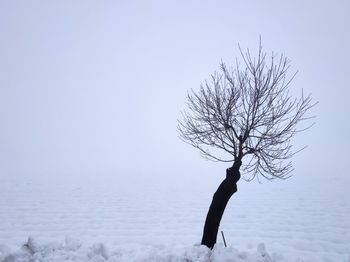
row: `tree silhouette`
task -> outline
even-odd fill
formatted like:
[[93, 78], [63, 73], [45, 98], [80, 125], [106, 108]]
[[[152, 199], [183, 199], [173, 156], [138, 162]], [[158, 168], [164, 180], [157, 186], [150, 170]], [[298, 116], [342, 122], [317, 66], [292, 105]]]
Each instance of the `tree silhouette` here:
[[312, 117], [305, 117], [308, 110], [314, 106], [310, 95], [305, 96], [301, 90], [301, 97], [292, 97], [289, 87], [295, 75], [287, 76], [291, 66], [289, 59], [282, 54], [278, 55], [273, 53], [269, 56], [264, 52], [260, 41], [257, 57], [253, 57], [248, 48], [244, 53], [239, 46], [241, 60], [236, 59], [235, 67], [229, 68], [221, 61], [219, 71], [212, 74], [210, 80], [201, 85], [198, 91], [191, 90], [187, 97], [187, 110], [183, 112], [183, 119], [178, 122], [178, 131], [181, 139], [199, 150], [204, 157], [210, 160], [233, 163], [232, 167], [227, 169], [225, 178], [215, 193], [207, 215], [203, 233], [202, 244], [211, 248], [215, 245], [219, 225], [228, 200], [237, 190], [236, 184], [240, 177], [240, 169], [246, 180], [262, 177], [270, 180], [276, 178], [287, 179], [293, 169], [290, 159], [299, 150], [294, 150], [291, 144], [291, 138], [297, 133], [309, 128], [312, 124], [299, 128], [299, 123]]

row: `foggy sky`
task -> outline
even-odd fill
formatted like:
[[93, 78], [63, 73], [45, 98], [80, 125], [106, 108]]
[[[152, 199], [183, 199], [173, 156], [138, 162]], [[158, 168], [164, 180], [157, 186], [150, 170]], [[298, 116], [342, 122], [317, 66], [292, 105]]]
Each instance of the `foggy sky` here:
[[294, 141], [296, 146], [308, 145], [307, 149], [294, 157], [295, 176], [301, 177], [311, 175], [342, 175], [348, 172], [350, 126], [349, 121], [349, 74], [350, 70], [349, 1], [80, 1], [0, 1], [0, 176], [71, 177], [104, 175], [111, 177], [161, 175], [166, 176], [190, 176], [195, 173], [219, 173], [228, 165], [209, 162], [200, 157], [200, 153], [178, 139], [176, 130], [177, 120], [185, 106], [186, 92], [191, 88], [195, 89], [217, 69], [221, 59], [230, 64], [238, 54], [237, 43], [256, 52], [260, 34], [265, 51], [283, 53], [292, 60], [292, 70], [300, 71], [290, 87], [297, 93], [302, 89], [307, 93], [312, 93], [314, 100], [320, 103], [310, 112], [317, 116], [316, 125], [311, 129], [297, 136]]

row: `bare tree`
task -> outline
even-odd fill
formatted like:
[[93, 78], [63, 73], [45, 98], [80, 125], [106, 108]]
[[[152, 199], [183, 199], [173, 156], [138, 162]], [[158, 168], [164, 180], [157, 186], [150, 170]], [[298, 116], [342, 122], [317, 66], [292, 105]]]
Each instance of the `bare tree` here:
[[276, 178], [285, 179], [289, 177], [292, 170], [290, 159], [298, 150], [292, 149], [291, 138], [297, 133], [311, 127], [312, 124], [299, 128], [299, 124], [312, 117], [306, 117], [307, 111], [315, 105], [310, 96], [305, 96], [301, 90], [301, 97], [293, 97], [288, 89], [295, 75], [287, 76], [290, 69], [290, 60], [283, 55], [277, 55], [273, 53], [269, 57], [263, 50], [260, 42], [257, 56], [253, 57], [248, 48], [244, 53], [239, 46], [241, 61], [237, 59], [234, 68], [228, 68], [223, 61], [220, 65], [220, 70], [212, 75], [209, 81], [205, 81], [198, 91], [191, 90], [187, 97], [188, 110], [183, 113], [183, 118], [178, 125], [178, 131], [182, 140], [200, 150], [203, 156], [210, 160], [233, 163], [232, 167], [226, 170], [226, 178], [215, 193], [207, 216], [203, 234], [202, 244], [212, 248], [216, 242], [217, 232], [224, 210], [229, 199], [237, 190], [236, 184], [240, 177], [240, 168], [246, 180], [262, 177], [270, 180]]

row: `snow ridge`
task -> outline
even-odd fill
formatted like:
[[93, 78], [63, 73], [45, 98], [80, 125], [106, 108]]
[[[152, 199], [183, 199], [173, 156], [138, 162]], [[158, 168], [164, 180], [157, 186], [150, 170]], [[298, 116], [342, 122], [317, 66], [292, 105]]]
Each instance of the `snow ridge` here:
[[156, 261], [163, 262], [243, 262], [272, 262], [279, 258], [283, 259], [283, 257], [275, 255], [271, 257], [266, 251], [265, 244], [260, 244], [257, 248], [256, 252], [251, 253], [238, 251], [237, 249], [230, 247], [225, 247], [221, 244], [217, 244], [212, 251], [203, 245], [196, 245], [188, 247], [166, 246], [158, 246], [136, 245], [130, 246], [124, 245], [112, 249], [104, 244], [100, 243], [89, 246], [85, 246], [82, 242], [67, 237], [62, 243], [40, 243], [30, 236], [24, 245], [16, 248], [12, 248], [5, 246], [0, 246], [0, 261], [7, 262], [49, 262], [72, 261], [79, 261], [83, 262], [87, 261], [98, 262], [108, 261], [117, 262], [139, 262], [137, 261], [148, 262]]

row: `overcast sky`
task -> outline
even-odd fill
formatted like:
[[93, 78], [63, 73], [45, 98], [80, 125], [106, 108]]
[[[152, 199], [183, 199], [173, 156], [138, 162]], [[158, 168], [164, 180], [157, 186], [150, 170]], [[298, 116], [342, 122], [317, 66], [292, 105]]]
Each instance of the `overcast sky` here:
[[191, 88], [195, 89], [216, 70], [221, 59], [230, 64], [238, 54], [237, 44], [256, 50], [260, 34], [266, 51], [282, 52], [292, 60], [292, 70], [300, 70], [292, 85], [293, 92], [303, 89], [307, 93], [312, 93], [315, 101], [320, 103], [311, 113], [317, 115], [316, 126], [295, 138], [295, 144], [310, 146], [294, 158], [295, 176], [302, 177], [308, 175], [339, 175], [348, 173], [350, 121], [349, 113], [350, 37], [350, 1], [138, 1], [8, 1], [2, 0], [0, 6], [0, 176], [71, 177], [104, 175], [119, 178], [135, 174], [144, 176], [156, 174], [167, 176], [190, 176], [194, 173], [206, 172], [221, 176], [226, 165], [209, 162], [201, 158], [198, 152], [178, 139], [176, 130], [177, 120], [185, 106], [186, 91]]

